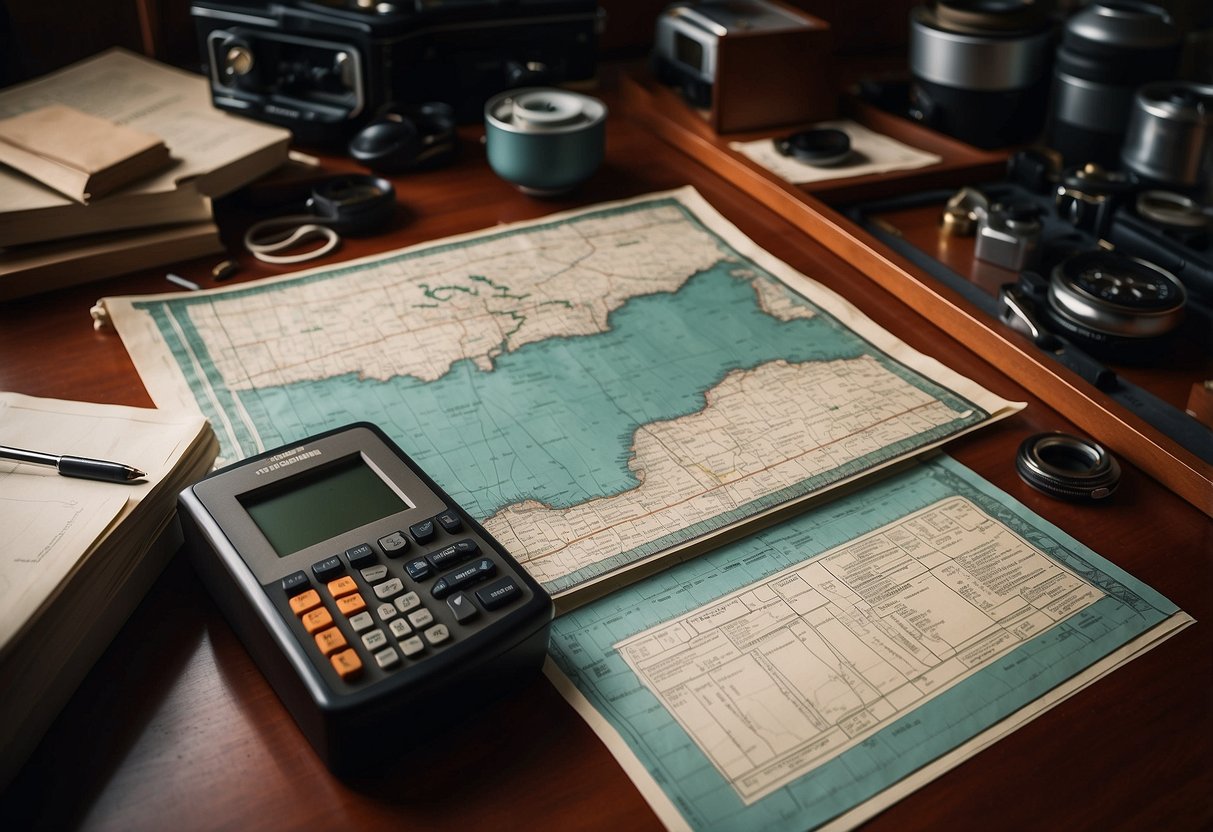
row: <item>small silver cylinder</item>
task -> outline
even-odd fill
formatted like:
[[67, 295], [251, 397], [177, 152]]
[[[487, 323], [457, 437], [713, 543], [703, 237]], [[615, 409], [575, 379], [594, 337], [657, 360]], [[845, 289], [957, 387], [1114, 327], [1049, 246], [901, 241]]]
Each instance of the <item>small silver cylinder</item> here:
[[911, 14], [909, 61], [912, 73], [919, 78], [948, 87], [984, 91], [1016, 90], [1028, 87], [1044, 75], [1049, 65], [1053, 43], [1052, 30], [1015, 33], [990, 32], [987, 36], [946, 30], [935, 25], [928, 10], [919, 6]]
[[1167, 185], [1183, 189], [1210, 188], [1213, 177], [1213, 85], [1174, 81], [1145, 85], [1137, 91], [1121, 156], [1125, 166], [1145, 177]]

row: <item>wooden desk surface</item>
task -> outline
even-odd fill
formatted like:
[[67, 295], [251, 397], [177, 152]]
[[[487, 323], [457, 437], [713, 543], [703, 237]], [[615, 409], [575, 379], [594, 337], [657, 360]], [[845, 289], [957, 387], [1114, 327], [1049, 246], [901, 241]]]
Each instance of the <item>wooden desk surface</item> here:
[[[329, 776], [189, 568], [176, 558], [91, 672], [0, 802], [0, 828], [166, 829], [655, 828], [656, 818], [600, 742], [542, 677], [514, 696], [472, 713], [412, 751], [382, 776], [343, 783]], [[1000, 394], [1030, 403], [1022, 414], [951, 444], [949, 452], [1010, 494], [1170, 598], [1199, 623], [1068, 700], [869, 822], [873, 830], [981, 825], [991, 828], [1209, 828], [1213, 823], [1213, 538], [1211, 521], [1130, 465], [1111, 505], [1091, 507], [1060, 503], [1030, 490], [1014, 474], [1013, 453], [1026, 434], [1073, 426], [853, 268], [770, 211], [616, 113], [611, 116], [607, 162], [590, 183], [566, 200], [540, 201], [522, 195], [490, 173], [473, 130], [465, 137], [463, 158], [453, 169], [395, 179], [404, 210], [394, 230], [373, 240], [349, 241], [329, 262], [585, 204], [690, 184], [768, 251], [845, 295], [882, 326]], [[138, 405], [152, 404], [117, 335], [94, 330], [87, 310], [102, 295], [171, 290], [159, 269], [0, 306], [0, 388], [29, 394]], [[209, 287], [210, 259], [173, 269]], [[238, 281], [279, 272], [248, 262]]]

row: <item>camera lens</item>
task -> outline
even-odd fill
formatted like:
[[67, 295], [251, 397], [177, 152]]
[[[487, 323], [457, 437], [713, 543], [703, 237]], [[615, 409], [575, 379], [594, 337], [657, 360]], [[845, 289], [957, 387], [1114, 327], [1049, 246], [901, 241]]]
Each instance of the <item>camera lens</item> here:
[[932, 127], [974, 145], [987, 148], [1025, 142], [1036, 137], [1044, 123], [1054, 33], [1048, 3], [1012, 0], [950, 0], [931, 6], [915, 7], [910, 19], [911, 116]]
[[1118, 462], [1095, 442], [1063, 433], [1041, 433], [1029, 437], [1019, 446], [1016, 456], [1016, 469], [1021, 478], [1030, 486], [1051, 496], [1080, 501], [1105, 499], [1114, 492], [1119, 483], [1121, 472]]
[[1146, 261], [1109, 251], [1097, 250], [1074, 255], [1060, 262], [1052, 271], [1047, 293], [1048, 302], [1047, 317], [1055, 328], [1096, 352], [1130, 363], [1152, 357], [1164, 339], [1181, 324], [1187, 291], [1174, 275]]
[[255, 54], [249, 42], [244, 38], [236, 34], [230, 34], [218, 41], [216, 50], [217, 64], [220, 76], [227, 85], [235, 84], [250, 76], [256, 67]]
[[1173, 77], [1180, 53], [1181, 36], [1167, 12], [1159, 6], [1131, 0], [1101, 0], [1074, 14], [1066, 24], [1055, 66], [1048, 144], [1061, 154], [1065, 164], [1095, 163], [1116, 166], [1135, 91], [1138, 85]]
[[1164, 82], [1143, 86], [1135, 96], [1122, 155], [1124, 165], [1142, 177], [1159, 184], [1185, 190], [1213, 189], [1213, 85], [1178, 82]]

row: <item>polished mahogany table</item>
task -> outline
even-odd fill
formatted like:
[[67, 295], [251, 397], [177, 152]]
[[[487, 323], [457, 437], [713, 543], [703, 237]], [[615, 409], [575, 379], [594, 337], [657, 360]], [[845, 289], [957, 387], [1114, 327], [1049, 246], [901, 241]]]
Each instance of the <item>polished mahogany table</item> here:
[[[601, 201], [692, 184], [731, 221], [771, 253], [848, 297], [877, 323], [1003, 396], [1029, 403], [1022, 413], [950, 444], [949, 452], [1002, 489], [1171, 599], [1199, 622], [1051, 710], [868, 822], [869, 830], [982, 827], [993, 829], [1199, 829], [1213, 823], [1213, 521], [1129, 464], [1120, 489], [1107, 506], [1060, 503], [1030, 489], [1014, 474], [1013, 454], [1025, 435], [1044, 430], [1076, 430], [1063, 417], [814, 239], [615, 110], [609, 124], [607, 162], [590, 182], [565, 199], [537, 200], [519, 193], [488, 170], [476, 128], [464, 132], [461, 158], [451, 169], [394, 178], [401, 206], [391, 231], [369, 240], [348, 240], [326, 263]], [[182, 829], [650, 829], [659, 822], [603, 745], [542, 677], [517, 694], [484, 707], [406, 752], [399, 762], [377, 776], [341, 781], [328, 774], [181, 556], [176, 557], [126, 624], [0, 800], [0, 828]], [[0, 305], [0, 388], [35, 395], [148, 406], [152, 404], [116, 333], [94, 331], [88, 308], [99, 296], [176, 290], [158, 269]], [[173, 271], [211, 287], [213, 258], [174, 266]], [[237, 282], [285, 272], [242, 258]], [[234, 247], [242, 219], [238, 205], [225, 216], [225, 238]]]

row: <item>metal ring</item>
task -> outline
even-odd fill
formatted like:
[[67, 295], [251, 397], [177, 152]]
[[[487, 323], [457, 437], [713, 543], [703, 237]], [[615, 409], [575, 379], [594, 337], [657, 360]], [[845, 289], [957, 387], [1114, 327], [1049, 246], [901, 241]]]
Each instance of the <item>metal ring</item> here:
[[[1111, 338], [1136, 339], [1159, 337], [1173, 331], [1181, 323], [1187, 295], [1182, 283], [1169, 272], [1147, 261], [1107, 251], [1095, 250], [1074, 255], [1058, 263], [1052, 271], [1048, 288], [1048, 301], [1054, 313], [1076, 325]], [[1101, 281], [1118, 290], [1123, 299], [1095, 294], [1085, 285], [1093, 281]]]
[[1136, 210], [1143, 218], [1171, 227], [1197, 229], [1205, 227], [1213, 220], [1213, 207], [1205, 206], [1184, 195], [1172, 192], [1157, 190], [1150, 190], [1137, 195]]
[[1098, 444], [1090, 440], [1063, 433], [1038, 433], [1025, 439], [1018, 449], [1016, 456], [1016, 468], [1019, 475], [1028, 485], [1050, 496], [1081, 501], [1096, 501], [1106, 499], [1116, 490], [1122, 474], [1117, 460]]

